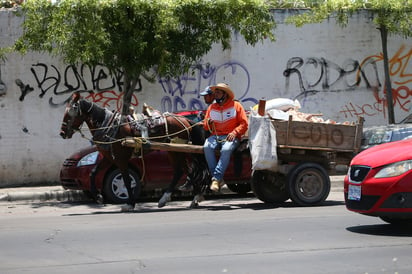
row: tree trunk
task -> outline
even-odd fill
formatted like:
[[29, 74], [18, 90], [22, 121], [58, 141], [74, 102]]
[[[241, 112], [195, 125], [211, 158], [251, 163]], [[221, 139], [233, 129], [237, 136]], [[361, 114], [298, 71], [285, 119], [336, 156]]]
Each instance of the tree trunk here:
[[124, 74], [124, 89], [125, 87], [123, 98], [122, 115], [126, 116], [127, 115], [129, 114], [129, 109], [131, 102], [132, 96], [135, 89], [138, 81], [137, 82], [138, 77], [131, 77], [126, 71]]
[[388, 114], [388, 123], [391, 124], [395, 123], [394, 111], [393, 100], [391, 82], [389, 68], [388, 56], [387, 47], [387, 38], [388, 34], [386, 26], [382, 25], [380, 25], [379, 30], [380, 30], [382, 45], [383, 57], [384, 65], [385, 83], [386, 95]]

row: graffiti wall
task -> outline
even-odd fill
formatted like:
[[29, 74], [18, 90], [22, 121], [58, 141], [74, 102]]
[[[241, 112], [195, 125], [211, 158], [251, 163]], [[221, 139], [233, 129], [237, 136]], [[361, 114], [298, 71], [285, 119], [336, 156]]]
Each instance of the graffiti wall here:
[[[172, 79], [158, 77], [153, 84], [142, 78], [135, 90], [132, 103], [139, 112], [144, 102], [164, 112], [206, 108], [200, 93], [206, 86], [220, 82], [225, 82], [232, 86], [238, 99], [246, 109], [257, 103], [259, 99], [286, 98], [299, 100], [302, 112], [322, 114], [324, 118], [339, 122], [356, 121], [359, 116], [365, 117], [365, 125], [386, 124], [387, 118], [383, 64], [380, 35], [367, 12], [354, 15], [346, 28], [341, 28], [332, 20], [299, 28], [283, 23], [290, 11], [277, 9], [274, 13], [278, 24], [275, 30], [277, 41], [260, 43], [254, 47], [248, 46], [238, 34], [234, 33], [230, 50], [222, 52], [220, 45], [214, 46], [211, 52], [196, 63], [188, 73]], [[60, 165], [71, 153], [90, 144], [87, 128], [83, 129], [84, 137], [77, 133], [70, 141], [61, 139], [59, 132], [65, 104], [73, 91], [80, 91], [84, 97], [112, 110], [120, 110], [124, 88], [121, 73], [112, 76], [104, 66], [69, 65], [47, 55], [32, 53], [23, 56], [11, 53], [4, 62], [0, 62], [0, 158], [0, 186], [23, 185], [58, 181]], [[388, 42], [390, 71], [396, 122], [400, 121], [410, 113], [412, 93], [412, 40], [391, 35]], [[0, 11], [0, 47], [12, 44], [21, 31], [21, 18], [15, 17], [12, 12]]]

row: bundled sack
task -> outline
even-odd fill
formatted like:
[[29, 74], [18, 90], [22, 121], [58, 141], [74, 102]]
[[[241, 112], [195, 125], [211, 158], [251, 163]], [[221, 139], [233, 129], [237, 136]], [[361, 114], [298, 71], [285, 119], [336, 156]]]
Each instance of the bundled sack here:
[[248, 134], [249, 140], [249, 145], [252, 162], [252, 170], [267, 170], [275, 172], [278, 170], [277, 143], [276, 135], [276, 131], [274, 126], [268, 116], [260, 116], [257, 112], [252, 109], [249, 118], [249, 130]]
[[[285, 98], [273, 98], [275, 99], [268, 100], [266, 101], [265, 106], [265, 110], [266, 112], [270, 110], [275, 109], [285, 111], [287, 111], [291, 109], [300, 109], [301, 107], [300, 102], [297, 100], [293, 100]], [[255, 111], [259, 110], [258, 109], [258, 105], [254, 105], [252, 109]]]

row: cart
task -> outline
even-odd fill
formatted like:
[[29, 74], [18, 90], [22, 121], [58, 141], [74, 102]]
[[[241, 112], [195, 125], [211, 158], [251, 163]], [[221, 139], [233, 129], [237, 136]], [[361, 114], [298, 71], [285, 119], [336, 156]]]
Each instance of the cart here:
[[277, 146], [278, 168], [276, 172], [265, 170], [255, 170], [252, 176], [251, 185], [255, 196], [264, 202], [271, 203], [285, 202], [289, 198], [297, 204], [303, 206], [310, 206], [320, 204], [328, 197], [330, 190], [330, 180], [329, 175], [335, 175], [339, 166], [348, 166], [352, 158], [360, 151], [363, 123], [363, 118], [359, 118], [357, 122], [352, 124], [334, 124], [299, 121], [293, 121], [291, 115], [288, 120], [270, 120], [276, 131]]
[[[251, 179], [250, 184], [255, 196], [265, 203], [281, 203], [289, 199], [301, 206], [310, 206], [317, 205], [325, 201], [329, 194], [331, 185], [329, 175], [335, 175], [337, 166], [348, 166], [351, 160], [360, 150], [363, 125], [363, 118], [360, 117], [356, 123], [348, 124], [335, 124], [294, 121], [290, 115], [289, 120], [277, 120], [269, 118], [276, 130], [278, 168], [276, 172], [265, 170], [254, 170]], [[151, 142], [150, 149], [191, 153], [203, 153], [203, 147], [195, 145]], [[130, 137], [123, 141], [123, 145], [133, 147], [137, 144], [135, 138]]]

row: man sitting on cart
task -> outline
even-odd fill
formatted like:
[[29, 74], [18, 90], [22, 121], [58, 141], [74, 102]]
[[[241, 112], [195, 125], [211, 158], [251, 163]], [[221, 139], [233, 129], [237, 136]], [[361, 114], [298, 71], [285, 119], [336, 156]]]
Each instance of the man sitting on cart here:
[[[208, 107], [204, 121], [204, 128], [212, 133], [206, 140], [204, 147], [204, 153], [212, 179], [210, 189], [217, 193], [224, 184], [223, 178], [226, 170], [229, 164], [232, 152], [236, 149], [240, 142], [241, 138], [246, 132], [248, 128], [248, 120], [243, 106], [238, 102], [234, 100], [234, 94], [230, 87], [226, 83], [221, 83], [210, 87], [214, 94], [215, 102]], [[215, 150], [220, 150], [220, 154], [219, 159], [216, 158]]]

